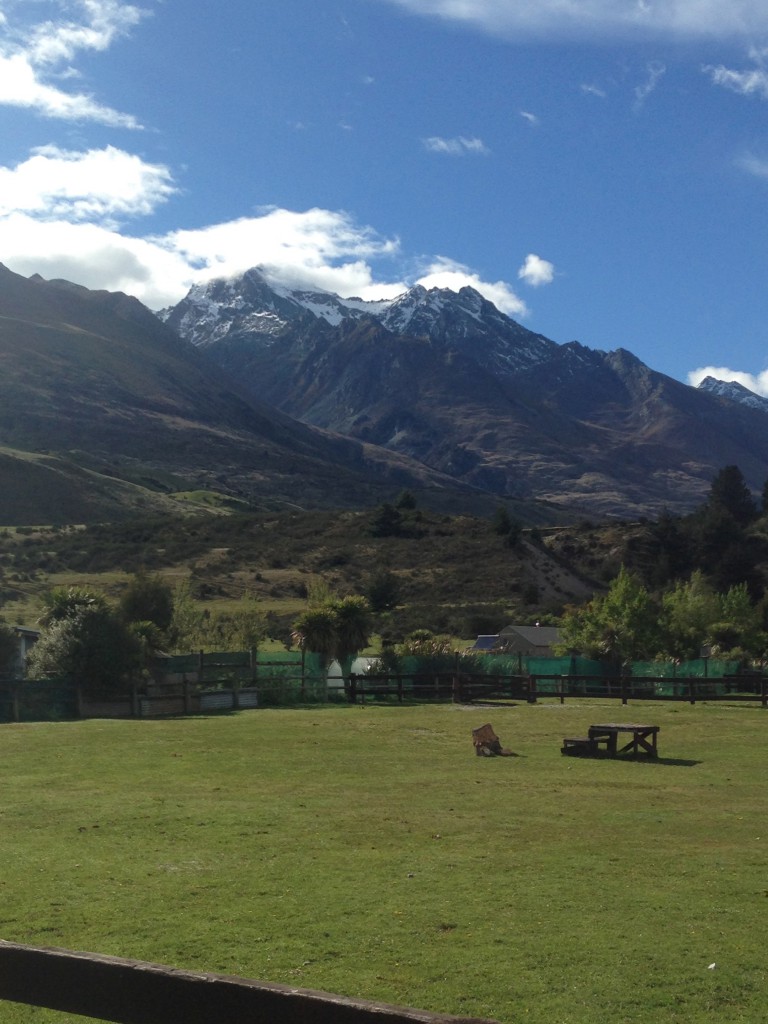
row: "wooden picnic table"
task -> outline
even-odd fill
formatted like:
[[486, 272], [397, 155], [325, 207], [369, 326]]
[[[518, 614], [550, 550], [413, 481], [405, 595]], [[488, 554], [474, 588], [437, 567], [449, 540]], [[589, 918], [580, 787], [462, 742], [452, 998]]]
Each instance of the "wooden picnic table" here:
[[[657, 737], [660, 727], [656, 725], [652, 725], [632, 723], [609, 723], [589, 726], [588, 738], [598, 743], [604, 742], [606, 746], [606, 753], [610, 756], [615, 756], [626, 752], [634, 754], [644, 753], [651, 757], [657, 757]], [[619, 748], [619, 733], [630, 733], [632, 738]]]

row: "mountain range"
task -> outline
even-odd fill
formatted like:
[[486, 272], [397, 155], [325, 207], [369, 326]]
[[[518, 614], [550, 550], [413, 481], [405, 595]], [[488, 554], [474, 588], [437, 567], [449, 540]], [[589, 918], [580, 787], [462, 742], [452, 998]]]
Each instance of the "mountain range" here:
[[297, 420], [401, 454], [461, 483], [504, 499], [539, 500], [592, 514], [631, 516], [688, 511], [703, 499], [715, 474], [725, 465], [737, 464], [750, 485], [758, 492], [768, 476], [768, 402], [737, 384], [707, 380], [697, 389], [650, 369], [627, 350], [597, 351], [575, 342], [560, 345], [519, 325], [469, 286], [460, 290], [413, 288], [391, 301], [373, 302], [275, 285], [256, 267], [240, 276], [194, 287], [179, 304], [158, 314], [165, 324], [235, 378], [253, 396]]
[[628, 351], [598, 352], [575, 342], [562, 346], [516, 323], [472, 289], [411, 289], [392, 301], [375, 302], [277, 286], [258, 270], [193, 288], [178, 305], [156, 314], [126, 295], [86, 289], [70, 282], [21, 277], [0, 265], [0, 524], [92, 522], [191, 509], [364, 507], [388, 501], [407, 488], [425, 505], [442, 512], [491, 514], [502, 502], [525, 522], [550, 523], [603, 514], [627, 518], [690, 510], [704, 498], [717, 471], [735, 463], [757, 493], [768, 476], [768, 403], [739, 385], [709, 380], [696, 390], [650, 369]]

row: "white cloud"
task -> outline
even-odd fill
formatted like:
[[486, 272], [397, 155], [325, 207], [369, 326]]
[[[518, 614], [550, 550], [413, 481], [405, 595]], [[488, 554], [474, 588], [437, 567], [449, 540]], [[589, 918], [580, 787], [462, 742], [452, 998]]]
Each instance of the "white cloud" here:
[[62, 278], [90, 288], [125, 292], [135, 296], [151, 308], [160, 308], [180, 299], [194, 280], [194, 271], [183, 257], [154, 240], [131, 237], [100, 225], [36, 219], [23, 212], [0, 218], [0, 261], [14, 272], [27, 276], [37, 273], [47, 279]]
[[641, 106], [650, 94], [654, 91], [662, 77], [666, 72], [666, 68], [663, 64], [654, 61], [649, 63], [646, 68], [647, 74], [645, 82], [635, 88], [636, 107]]
[[[27, 276], [37, 273], [46, 278], [64, 278], [87, 287], [128, 292], [155, 310], [180, 300], [192, 284], [259, 266], [271, 280], [290, 286], [324, 289], [342, 295], [376, 299], [395, 297], [417, 281], [427, 287], [474, 287], [506, 313], [520, 316], [528, 312], [524, 303], [505, 281], [487, 282], [463, 264], [438, 256], [407, 280], [397, 274], [396, 265], [403, 260], [399, 239], [383, 237], [371, 227], [358, 224], [347, 212], [315, 209], [300, 212], [268, 207], [247, 218], [145, 237], [128, 234], [120, 227], [128, 218], [150, 213], [177, 191], [170, 170], [162, 165], [153, 165], [113, 147], [77, 153], [50, 146], [35, 150], [29, 159], [12, 168], [0, 168], [0, 260], [13, 271]], [[546, 276], [547, 261], [540, 261], [538, 274]]]
[[53, 145], [35, 149], [30, 158], [12, 168], [0, 168], [0, 217], [15, 212], [26, 212], [46, 219], [97, 220], [110, 223], [119, 218], [148, 214], [175, 192], [170, 171], [165, 166], [148, 164], [136, 156], [110, 146], [103, 149], [84, 152], [65, 151]]
[[757, 177], [764, 178], [768, 178], [768, 160], [757, 157], [753, 155], [746, 155], [737, 160], [737, 165], [749, 173]]
[[[4, 34], [0, 44], [0, 104], [34, 110], [47, 117], [69, 120], [90, 120], [117, 127], [132, 128], [141, 127], [135, 117], [103, 105], [86, 92], [68, 92], [57, 84], [60, 79], [77, 77], [77, 73], [70, 63], [80, 51], [102, 51], [107, 49], [115, 39], [130, 30], [146, 13], [137, 7], [114, 0], [55, 0], [55, 5], [61, 16], [56, 20], [48, 20], [29, 27], [15, 27], [6, 15], [2, 21]], [[79, 20], [68, 20], [66, 14], [73, 9], [80, 14]]]
[[555, 268], [553, 264], [535, 254], [528, 254], [523, 264], [518, 272], [518, 278], [525, 281], [528, 284], [534, 287], [549, 284], [553, 281], [555, 274]]
[[539, 124], [539, 118], [535, 114], [525, 111], [520, 110], [520, 116], [534, 126]]
[[757, 36], [768, 31], [768, 6], [764, 0], [729, 0], [723, 3], [712, 0], [664, 0], [660, 3], [649, 0], [538, 0], [534, 4], [507, 0], [380, 0], [398, 5], [415, 14], [462, 22], [490, 33], [507, 37], [548, 36], [587, 38], [593, 40], [625, 36], [688, 38], [707, 37], [718, 39], [724, 36]]
[[725, 367], [707, 366], [690, 371], [687, 376], [688, 383], [696, 388], [707, 376], [726, 382], [735, 381], [754, 393], [764, 397], [768, 397], [768, 369], [756, 375], [741, 371], [735, 371]]
[[464, 137], [446, 138], [434, 136], [423, 140], [424, 147], [432, 152], [455, 156], [463, 156], [469, 154], [488, 155], [490, 151], [480, 139], [474, 137], [470, 138]]
[[703, 69], [709, 74], [714, 84], [718, 85], [744, 95], [756, 95], [764, 99], [768, 99], [768, 71], [761, 68], [756, 68], [751, 70], [739, 71], [728, 69], [721, 65], [719, 66], [708, 66]]
[[582, 92], [588, 95], [593, 95], [599, 98], [607, 98], [607, 92], [595, 84], [583, 83], [580, 87]]
[[523, 300], [518, 297], [507, 283], [502, 281], [492, 282], [485, 282], [469, 268], [446, 257], [438, 257], [427, 267], [425, 272], [414, 282], [428, 288], [446, 288], [456, 291], [465, 286], [473, 287], [501, 310], [509, 315], [523, 316], [527, 314], [528, 310]]

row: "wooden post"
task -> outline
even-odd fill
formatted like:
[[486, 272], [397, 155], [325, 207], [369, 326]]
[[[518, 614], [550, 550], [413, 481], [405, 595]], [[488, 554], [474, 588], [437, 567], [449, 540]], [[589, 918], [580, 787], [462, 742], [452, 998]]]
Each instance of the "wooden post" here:
[[17, 724], [20, 720], [20, 708], [19, 691], [22, 684], [18, 681], [13, 683], [11, 694], [11, 701], [12, 721]]
[[761, 677], [761, 703], [763, 708], [768, 707], [768, 695], [767, 678], [764, 673]]
[[137, 685], [133, 682], [131, 692], [131, 713], [133, 717], [140, 717], [140, 706]]
[[694, 677], [689, 677], [689, 701], [692, 706], [696, 703], [696, 686]]
[[528, 703], [537, 703], [536, 682], [535, 676], [529, 674], [528, 679]]

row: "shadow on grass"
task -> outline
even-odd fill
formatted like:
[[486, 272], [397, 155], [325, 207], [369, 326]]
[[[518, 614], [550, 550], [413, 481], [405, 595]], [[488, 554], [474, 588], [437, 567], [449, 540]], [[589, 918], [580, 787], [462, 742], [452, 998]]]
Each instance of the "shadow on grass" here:
[[699, 760], [664, 757], [651, 757], [646, 754], [624, 754], [614, 757], [602, 757], [597, 759], [612, 762], [620, 761], [618, 762], [628, 761], [652, 765], [661, 765], [683, 767], [692, 767], [703, 763]]

